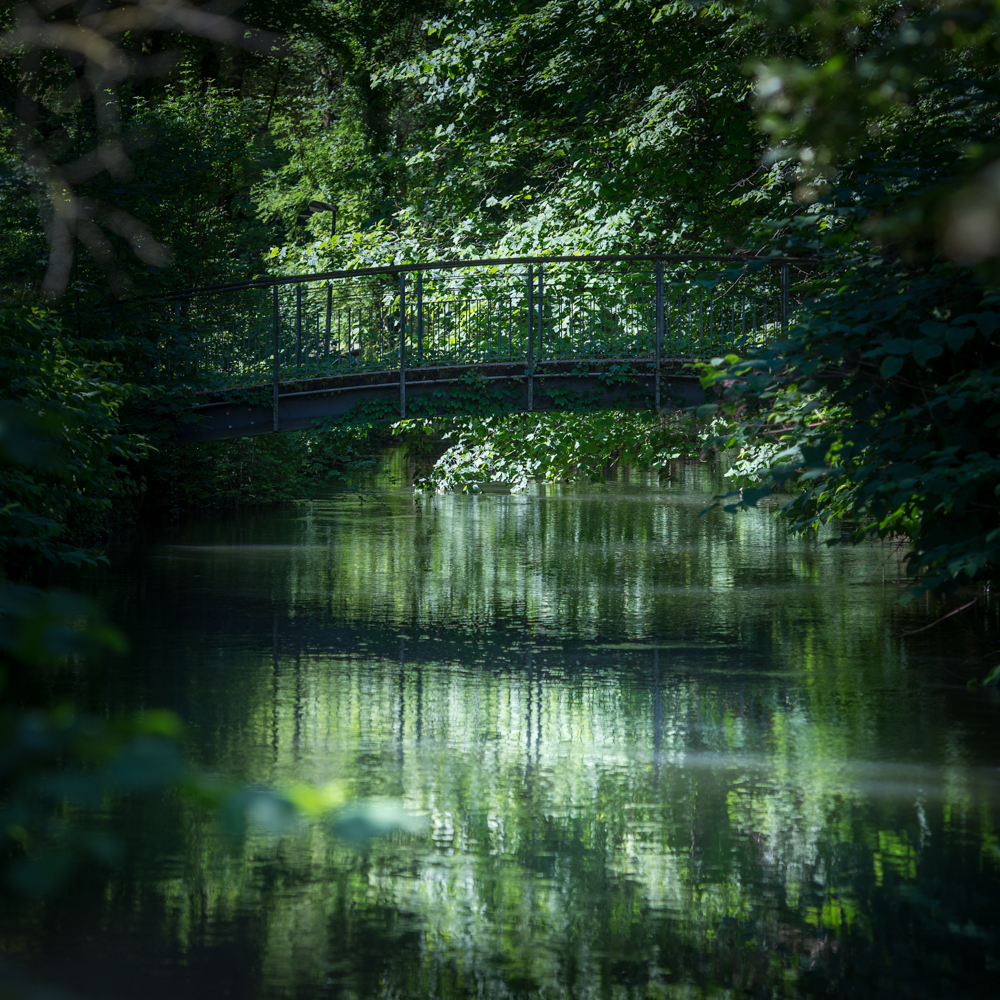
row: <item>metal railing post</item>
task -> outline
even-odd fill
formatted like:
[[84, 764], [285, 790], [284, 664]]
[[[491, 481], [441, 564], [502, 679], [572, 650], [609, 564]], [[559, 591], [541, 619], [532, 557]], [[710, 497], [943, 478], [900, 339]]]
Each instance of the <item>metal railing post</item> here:
[[418, 359], [422, 359], [423, 353], [423, 308], [422, 285], [422, 272], [418, 271], [416, 277], [416, 315], [417, 353]]
[[296, 336], [295, 353], [295, 367], [296, 375], [298, 374], [301, 362], [302, 321], [302, 288], [301, 284], [296, 284], [296, 311], [295, 332]]
[[279, 308], [278, 285], [273, 285], [272, 290], [273, 351], [272, 379], [273, 397], [273, 429], [276, 433], [280, 429], [279, 412], [279, 387], [280, 383], [279, 374], [280, 362], [279, 358], [280, 338], [280, 313]]
[[783, 336], [787, 334], [788, 324], [789, 284], [789, 267], [788, 263], [781, 265], [781, 324]]
[[328, 362], [329, 358], [332, 318], [332, 282], [328, 281], [327, 286], [326, 316], [325, 321], [325, 354]]
[[655, 409], [659, 413], [661, 406], [661, 361], [664, 326], [664, 271], [663, 262], [659, 261], [656, 265], [655, 278], [655, 308], [656, 312], [655, 321], [656, 325], [655, 336]]
[[527, 411], [533, 411], [533, 364], [534, 352], [533, 317], [533, 299], [534, 283], [533, 266], [528, 264], [527, 312], [528, 339], [527, 364]]
[[404, 272], [400, 272], [399, 281], [399, 317], [400, 335], [399, 344], [400, 366], [400, 419], [404, 419], [406, 415], [405, 353], [406, 317], [405, 290], [406, 277]]
[[540, 358], [543, 351], [544, 311], [544, 292], [543, 275], [544, 267], [540, 264], [538, 274], [538, 303], [537, 307], [538, 313], [538, 354]]

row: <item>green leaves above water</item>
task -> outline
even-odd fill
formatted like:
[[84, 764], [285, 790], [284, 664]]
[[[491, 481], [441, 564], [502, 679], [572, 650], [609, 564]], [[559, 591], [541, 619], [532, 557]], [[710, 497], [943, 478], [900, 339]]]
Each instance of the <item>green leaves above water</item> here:
[[993, 337], [1000, 323], [995, 295], [985, 294], [969, 274], [938, 264], [918, 274], [886, 265], [882, 268], [851, 271], [837, 291], [822, 293], [806, 304], [786, 341], [747, 360], [721, 359], [702, 367], [704, 386], [720, 390], [724, 411], [740, 420], [724, 443], [740, 452], [732, 476], [745, 488], [736, 507], [750, 506], [773, 491], [794, 491], [781, 510], [802, 531], [840, 520], [850, 527], [846, 537], [855, 542], [872, 537], [907, 536], [911, 541], [908, 563], [920, 590], [950, 591], [975, 579], [992, 578], [1000, 561], [1000, 459], [998, 451], [1000, 360]]
[[713, 436], [710, 426], [688, 414], [621, 413], [599, 412], [582, 414], [581, 413], [519, 414], [453, 422], [445, 435], [453, 443], [418, 487], [436, 491], [476, 492], [483, 483], [499, 483], [521, 491], [532, 481], [602, 480], [610, 464], [659, 469], [678, 458], [698, 455]]

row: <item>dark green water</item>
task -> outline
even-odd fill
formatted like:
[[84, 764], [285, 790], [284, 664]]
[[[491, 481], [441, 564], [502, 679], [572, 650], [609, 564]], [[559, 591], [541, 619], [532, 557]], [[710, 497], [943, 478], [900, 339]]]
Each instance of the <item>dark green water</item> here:
[[530, 495], [420, 496], [393, 485], [227, 521], [185, 525], [127, 553], [92, 586], [134, 642], [130, 660], [83, 683], [82, 693], [96, 709], [170, 706], [189, 723], [189, 753], [204, 767], [265, 788], [309, 783], [352, 798], [393, 800], [426, 822], [426, 831], [355, 845], [340, 839], [322, 817], [280, 834], [255, 828], [244, 842], [228, 841], [212, 818], [173, 798], [128, 804], [118, 818], [129, 830], [129, 859], [109, 876], [97, 875], [3, 931], [3, 948], [43, 979], [94, 998], [545, 997], [985, 997], [998, 995], [1000, 712], [995, 695], [967, 691], [968, 657], [989, 650], [997, 615], [985, 604], [919, 636], [903, 636], [940, 613], [921, 601], [902, 607], [878, 568], [890, 549], [830, 550], [813, 541], [788, 540], [767, 513], [698, 516], [719, 484], [708, 466], [682, 467], [669, 485], [624, 478], [605, 487], [540, 488]]

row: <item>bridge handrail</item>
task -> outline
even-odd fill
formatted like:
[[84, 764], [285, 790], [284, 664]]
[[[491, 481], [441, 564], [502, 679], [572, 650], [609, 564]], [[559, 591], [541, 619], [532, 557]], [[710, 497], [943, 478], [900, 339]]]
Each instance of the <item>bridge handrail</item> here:
[[524, 365], [528, 410], [532, 409], [535, 368], [544, 360], [582, 360], [626, 356], [655, 372], [655, 406], [660, 407], [660, 379], [663, 359], [708, 356], [761, 346], [788, 330], [792, 268], [809, 278], [823, 263], [814, 258], [758, 254], [635, 253], [542, 255], [414, 261], [294, 275], [274, 275], [120, 300], [94, 313], [113, 329], [121, 318], [138, 336], [115, 340], [114, 360], [147, 382], [191, 380], [203, 387], [271, 383], [276, 415], [282, 380], [351, 371], [395, 370], [399, 372], [400, 414], [405, 415], [406, 370], [464, 363], [510, 362]]
[[560, 263], [623, 263], [635, 261], [660, 262], [714, 262], [740, 264], [783, 265], [801, 265], [818, 263], [817, 259], [774, 256], [760, 257], [744, 255], [692, 254], [631, 254], [627, 255], [595, 255], [527, 256], [503, 258], [459, 259], [425, 262], [413, 262], [364, 268], [347, 269], [286, 276], [272, 276], [244, 281], [197, 287], [154, 295], [116, 300], [111, 306], [162, 301], [175, 301], [212, 293], [298, 284], [326, 280], [474, 267]]

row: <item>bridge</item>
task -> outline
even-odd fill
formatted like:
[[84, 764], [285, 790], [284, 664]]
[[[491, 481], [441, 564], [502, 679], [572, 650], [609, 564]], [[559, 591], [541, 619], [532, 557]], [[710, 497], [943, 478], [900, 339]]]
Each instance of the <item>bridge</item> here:
[[176, 427], [183, 441], [208, 441], [315, 427], [333, 421], [598, 408], [659, 410], [694, 405], [706, 399], [689, 362], [763, 345], [787, 329], [793, 284], [800, 287], [809, 262], [784, 258], [748, 259], [730, 255], [644, 255], [530, 257], [422, 262], [257, 280], [119, 302], [114, 314], [145, 337], [145, 381], [174, 386], [193, 400]]

